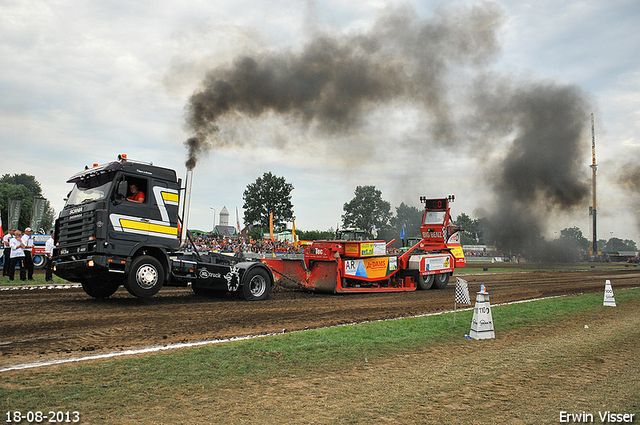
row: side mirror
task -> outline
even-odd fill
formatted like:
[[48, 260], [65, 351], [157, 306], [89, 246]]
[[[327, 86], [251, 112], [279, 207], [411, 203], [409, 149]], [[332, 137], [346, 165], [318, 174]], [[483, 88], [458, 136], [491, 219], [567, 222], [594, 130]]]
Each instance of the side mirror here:
[[125, 198], [127, 194], [128, 186], [128, 184], [126, 180], [119, 182], [117, 190], [117, 193], [118, 197], [123, 198]]
[[128, 185], [126, 180], [122, 181], [120, 181], [117, 186], [114, 196], [113, 202], [114, 204], [118, 204], [120, 203], [126, 198]]

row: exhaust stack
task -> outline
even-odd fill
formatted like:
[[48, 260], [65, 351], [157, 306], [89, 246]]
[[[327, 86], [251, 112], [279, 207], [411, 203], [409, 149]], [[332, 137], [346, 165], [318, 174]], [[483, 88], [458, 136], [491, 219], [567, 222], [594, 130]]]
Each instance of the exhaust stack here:
[[193, 173], [193, 169], [188, 169], [186, 174], [185, 191], [184, 201], [183, 205], [181, 237], [181, 248], [184, 248], [186, 244], [188, 228], [190, 205], [190, 201], [192, 186]]

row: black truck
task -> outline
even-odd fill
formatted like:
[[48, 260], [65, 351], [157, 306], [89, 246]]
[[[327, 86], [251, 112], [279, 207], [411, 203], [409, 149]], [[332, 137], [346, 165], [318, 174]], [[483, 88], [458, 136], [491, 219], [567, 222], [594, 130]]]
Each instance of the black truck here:
[[139, 161], [128, 160], [125, 155], [119, 155], [117, 161], [89, 167], [71, 177], [67, 182], [74, 185], [66, 200], [66, 205], [55, 222], [53, 267], [55, 275], [72, 282], [79, 282], [87, 294], [96, 298], [105, 298], [114, 294], [120, 285], [124, 285], [128, 292], [137, 297], [152, 297], [164, 286], [191, 286], [196, 296], [234, 291], [247, 300], [262, 300], [268, 297], [274, 281], [272, 273], [267, 266], [259, 261], [248, 261], [240, 252], [232, 256], [216, 253], [187, 252], [183, 250], [189, 237], [187, 229], [191, 187], [192, 171], [188, 169], [185, 188], [174, 170]]

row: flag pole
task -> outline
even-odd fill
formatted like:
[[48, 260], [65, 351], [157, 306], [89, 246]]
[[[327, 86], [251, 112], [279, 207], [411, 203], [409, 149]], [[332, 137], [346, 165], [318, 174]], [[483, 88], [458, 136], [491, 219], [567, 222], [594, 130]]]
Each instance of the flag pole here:
[[454, 313], [453, 328], [455, 329], [456, 318], [457, 304], [457, 300], [454, 300]]

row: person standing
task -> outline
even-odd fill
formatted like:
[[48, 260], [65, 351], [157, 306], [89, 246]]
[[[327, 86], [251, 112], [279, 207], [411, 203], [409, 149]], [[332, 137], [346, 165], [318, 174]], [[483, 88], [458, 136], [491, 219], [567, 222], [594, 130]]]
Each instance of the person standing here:
[[23, 278], [24, 272], [24, 260], [25, 256], [24, 251], [25, 246], [22, 240], [22, 234], [19, 230], [15, 230], [14, 237], [10, 241], [10, 250], [11, 248], [10, 257], [9, 280], [12, 281], [14, 280], [15, 270], [16, 265], [20, 264], [20, 274], [21, 280], [27, 280]]
[[45, 244], [45, 253], [47, 261], [46, 266], [45, 280], [48, 282], [52, 281], [52, 269], [53, 263], [52, 258], [54, 246], [55, 246], [53, 236], [53, 232], [51, 232], [51, 236], [47, 240]]
[[10, 261], [11, 249], [10, 244], [10, 240], [14, 237], [15, 229], [8, 229], [7, 234], [3, 237], [2, 241], [2, 245], [4, 249], [3, 277], [5, 276], [9, 276]]
[[[25, 233], [22, 237], [22, 241], [25, 246], [24, 251], [25, 256], [24, 260], [24, 264], [27, 272], [29, 281], [33, 281], [34, 267], [32, 255], [32, 250], [34, 245], [33, 240], [31, 236], [32, 229], [28, 227], [25, 229]], [[21, 270], [21, 280], [24, 273]]]

